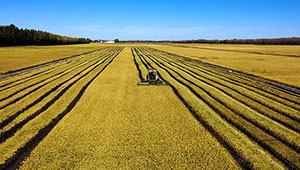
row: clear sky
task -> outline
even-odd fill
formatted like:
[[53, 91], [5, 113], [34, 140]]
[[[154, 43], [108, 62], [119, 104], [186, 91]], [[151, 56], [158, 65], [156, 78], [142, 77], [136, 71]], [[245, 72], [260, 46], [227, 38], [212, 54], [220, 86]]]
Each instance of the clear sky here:
[[223, 0], [150, 0], [146, 1], [140, 0], [46, 0], [0, 0], [0, 25], [5, 25], [14, 24], [20, 28], [38, 29], [58, 34], [79, 37], [87, 37], [93, 39], [111, 39], [118, 38], [122, 40], [132, 40], [136, 39], [151, 40], [175, 40], [198, 39], [204, 38], [209, 39], [255, 38], [263, 38], [286, 37], [300, 36], [300, 0]]

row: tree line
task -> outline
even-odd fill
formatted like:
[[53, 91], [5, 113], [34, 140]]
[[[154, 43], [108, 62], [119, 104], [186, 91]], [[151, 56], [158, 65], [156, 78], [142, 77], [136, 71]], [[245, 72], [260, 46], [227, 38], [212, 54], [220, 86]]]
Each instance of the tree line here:
[[136, 43], [197, 43], [216, 44], [248, 44], [267, 45], [300, 45], [300, 38], [296, 37], [293, 37], [289, 38], [271, 38], [251, 39], [236, 39], [216, 40], [208, 40], [204, 39], [192, 40], [182, 40], [178, 41], [164, 40], [160, 41], [144, 40], [137, 40], [121, 41], [119, 42]]
[[8, 26], [0, 26], [0, 46], [6, 46], [27, 45], [55, 45], [70, 44], [74, 44], [89, 43], [93, 40], [86, 38], [77, 38], [65, 36], [58, 35], [43, 31], [30, 29], [20, 29], [14, 25], [12, 24]]

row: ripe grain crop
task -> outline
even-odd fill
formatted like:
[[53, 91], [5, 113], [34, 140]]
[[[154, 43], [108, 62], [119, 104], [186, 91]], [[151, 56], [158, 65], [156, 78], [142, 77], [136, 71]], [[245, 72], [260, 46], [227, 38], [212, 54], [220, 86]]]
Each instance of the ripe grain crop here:
[[[273, 159], [278, 159], [286, 166], [290, 168], [299, 168], [299, 134], [297, 129], [299, 129], [299, 122], [294, 121], [298, 119], [290, 119], [290, 117], [285, 117], [282, 115], [289, 123], [284, 123], [278, 119], [274, 119], [273, 115], [266, 116], [262, 111], [254, 108], [263, 108], [267, 105], [260, 105], [257, 107], [252, 107], [247, 104], [249, 99], [246, 97], [242, 100], [233, 97], [233, 96], [228, 89], [221, 89], [222, 85], [220, 83], [218, 88], [213, 82], [209, 83], [198, 78], [196, 72], [190, 72], [191, 67], [186, 67], [183, 65], [174, 65], [169, 62], [173, 59], [166, 60], [167, 56], [162, 57], [165, 52], [147, 48], [139, 48], [134, 50], [136, 50], [150, 65], [161, 69], [159, 70], [168, 74], [164, 77], [175, 80], [174, 83], [181, 84], [187, 88], [185, 91], [190, 91], [196, 98], [200, 99], [198, 105], [193, 105], [197, 100], [195, 99], [191, 100], [189, 96], [184, 99], [188, 100], [195, 111], [202, 101], [209, 107], [220, 117], [229, 124], [222, 126], [225, 127], [234, 126], [239, 132], [246, 135], [245, 140], [253, 141], [258, 145], [250, 147], [246, 145], [244, 146], [239, 146], [241, 141], [237, 140], [235, 142], [234, 137], [227, 138], [223, 131], [218, 131], [224, 139], [232, 147], [230, 148], [241, 152], [237, 153], [237, 157], [243, 157], [246, 162], [250, 162], [251, 166], [256, 167], [265, 166], [259, 162], [263, 160], [263, 153], [259, 161], [254, 159], [260, 156], [253, 156], [249, 150], [247, 149], [262, 148], [268, 152]], [[196, 115], [201, 115], [202, 120], [207, 122], [211, 127], [217, 131], [216, 122], [209, 121], [213, 115], [209, 117], [205, 118], [205, 112], [201, 111]], [[281, 104], [277, 105], [277, 109], [286, 110]], [[299, 112], [291, 108], [289, 115], [296, 114], [292, 111]], [[209, 67], [216, 72], [223, 72], [215, 68]], [[185, 61], [178, 62], [175, 63], [189, 63]], [[177, 91], [184, 93], [185, 90]], [[248, 81], [255, 81], [248, 78]], [[278, 114], [277, 112], [273, 112], [274, 115]], [[172, 57], [176, 58], [176, 54]], [[253, 103], [253, 106], [258, 103]], [[286, 95], [290, 95], [288, 92]]]
[[[99, 75], [106, 66], [112, 62], [116, 55], [120, 52], [121, 48], [110, 48], [103, 57], [99, 57], [94, 62], [83, 64], [79, 70], [73, 70], [71, 75], [66, 75], [56, 82], [57, 86], [50, 83], [48, 89], [44, 89], [40, 91], [36, 91], [37, 100], [30, 104], [31, 101], [22, 98], [24, 102], [24, 108], [20, 107], [20, 105], [13, 105], [17, 106], [6, 119], [1, 122], [3, 126], [0, 133], [1, 137], [0, 145], [1, 155], [1, 168], [10, 167], [19, 163], [30, 150], [46, 135], [59, 121], [73, 106], [80, 95], [81, 97], [82, 89], [85, 89], [92, 80]], [[50, 90], [42, 95], [43, 96], [46, 94], [48, 98], [38, 98], [46, 90]], [[90, 59], [96, 58], [91, 54]], [[40, 105], [41, 100], [45, 105]], [[54, 95], [50, 94], [54, 91]]]
[[[7, 74], [0, 81], [0, 169], [37, 169], [41, 167], [45, 169], [110, 169], [220, 169], [300, 169], [300, 92], [297, 88], [238, 71], [234, 69], [220, 66], [187, 54], [195, 54], [204, 49], [219, 56], [232, 54], [239, 55], [251, 55], [252, 59], [259, 58], [256, 53], [270, 53], [266, 57], [275, 57], [298, 58], [286, 55], [295, 55], [289, 52], [283, 56], [283, 51], [277, 50], [237, 46], [236, 50], [215, 45], [214, 48], [197, 45], [191, 45], [187, 48], [177, 44], [170, 46], [151, 44], [123, 44], [123, 48], [115, 45], [97, 45], [98, 50], [72, 57], [50, 62], [16, 73]], [[137, 81], [146, 81], [148, 68], [156, 68], [160, 78], [169, 84], [165, 86], [137, 86]]]
[[55, 60], [57, 60], [68, 57], [96, 50], [102, 47], [97, 44], [90, 44], [71, 45], [41, 46], [29, 46], [7, 47], [0, 47], [0, 73], [4, 73], [36, 65], [41, 64]]
[[187, 57], [199, 60], [216, 65], [226, 67], [235, 70], [247, 73], [256, 75], [265, 78], [273, 80], [290, 85], [300, 87], [300, 64], [299, 66], [300, 59], [299, 46], [281, 46], [273, 45], [275, 46], [252, 45], [202, 45], [170, 44], [172, 45], [153, 45], [152, 47], [169, 52], [181, 55]]
[[190, 115], [189, 111], [172, 92], [171, 88], [167, 86], [152, 87], [146, 86], [141, 87], [136, 85], [139, 78], [134, 59], [136, 59], [140, 69], [146, 70], [136, 53], [129, 48], [125, 48], [115, 60], [91, 86], [76, 106], [65, 118], [33, 152], [31, 156], [25, 161], [21, 169], [27, 169], [39, 167], [45, 167], [57, 169], [62, 168], [93, 169], [172, 169], [189, 169], [193, 168], [210, 169], [241, 169], [236, 162], [217, 140]]

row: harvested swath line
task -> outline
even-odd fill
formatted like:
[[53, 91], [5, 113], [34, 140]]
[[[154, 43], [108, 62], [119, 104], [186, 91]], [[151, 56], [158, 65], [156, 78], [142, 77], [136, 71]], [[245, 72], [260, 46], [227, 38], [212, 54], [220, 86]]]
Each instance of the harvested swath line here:
[[[149, 50], [147, 51], [157, 53], [161, 55], [170, 56], [174, 58], [174, 57], [180, 62], [185, 64], [184, 62], [178, 59], [178, 58], [183, 59], [186, 63], [186, 61], [189, 62], [193, 62], [194, 60], [190, 58], [184, 57], [177, 54], [170, 53], [165, 51], [158, 50], [153, 48], [147, 48], [144, 50]], [[246, 77], [240, 76], [239, 77], [239, 78], [249, 82], [253, 81], [253, 80]], [[228, 70], [217, 68], [218, 69], [220, 70], [218, 71], [222, 71], [226, 73], [228, 72]], [[203, 64], [205, 63], [199, 63], [201, 62], [200, 60], [198, 64], [202, 64], [200, 65], [205, 66], [207, 67], [207, 66]], [[214, 67], [211, 68], [214, 68], [216, 70]], [[192, 66], [194, 66], [193, 64]], [[211, 65], [213, 66], [215, 65]], [[201, 68], [200, 66], [199, 68]]]
[[15, 119], [15, 118], [41, 101], [55, 91], [60, 87], [62, 86], [77, 76], [81, 74], [81, 73], [94, 66], [102, 59], [106, 57], [109, 57], [113, 54], [109, 54], [102, 57], [91, 65], [85, 68], [79, 72], [74, 75], [70, 78], [58, 84], [54, 87], [45, 93], [40, 97], [25, 107], [18, 111], [14, 114], [10, 116], [6, 119], [0, 123], [0, 129], [1, 129], [7, 125]]
[[[5, 97], [0, 99], [0, 102], [5, 100], [19, 93], [20, 92], [21, 92], [33, 86], [41, 83], [49, 79], [50, 78], [54, 77], [58, 75], [68, 71], [73, 68], [76, 67], [81, 64], [85, 62], [91, 62], [91, 60], [87, 61], [83, 60], [85, 61], [81, 61], [77, 64], [73, 66], [68, 63], [69, 64], [65, 64], [66, 67], [71, 67], [67, 69], [55, 74], [48, 77], [44, 79], [40, 80], [37, 81], [39, 82], [34, 83], [15, 92]], [[92, 59], [98, 58], [96, 57], [92, 57]], [[58, 69], [59, 68], [55, 69], [58, 70]], [[51, 72], [47, 73], [48, 74]], [[23, 81], [22, 84], [24, 83]], [[55, 71], [54, 69], [53, 71]]]
[[27, 77], [21, 78], [7, 83], [0, 86], [0, 88], [5, 87], [12, 84], [17, 82], [25, 80], [23, 81], [26, 82], [31, 80], [35, 78], [41, 76], [39, 75], [47, 72], [50, 71], [49, 73], [57, 67], [52, 67], [50, 68], [49, 68], [40, 72], [36, 73], [33, 74]]
[[[270, 80], [254, 75], [249, 74], [234, 70], [237, 73], [241, 76], [246, 77], [253, 80], [257, 82], [259, 82], [272, 87], [274, 88], [278, 88], [278, 90], [280, 90], [290, 93], [291, 95], [295, 95], [299, 97], [300, 97], [300, 89], [299, 89], [296, 87], [290, 86], [285, 84]], [[195, 61], [200, 64], [203, 65], [220, 70], [227, 72], [229, 69], [224, 67], [211, 64], [199, 61], [200, 60], [197, 60], [185, 57], [175, 54], [170, 53], [163, 51], [162, 52], [166, 53], [174, 55], [172, 56], [177, 56], [184, 59], [185, 60], [191, 61]], [[156, 48], [155, 50], [157, 50]], [[161, 51], [160, 49], [159, 51]]]
[[[280, 119], [273, 116], [261, 110], [260, 107], [258, 107], [251, 105], [248, 103], [243, 101], [241, 98], [237, 97], [239, 95], [233, 95], [226, 91], [204, 80], [200, 79], [195, 76], [196, 75], [205, 79], [207, 79], [221, 86], [223, 86], [243, 96], [248, 98], [261, 105], [268, 108], [273, 114], [277, 114], [279, 113], [285, 116], [294, 121], [300, 122], [300, 119], [294, 118], [296, 117], [291, 116], [287, 113], [283, 112], [260, 101], [253, 98], [249, 95], [246, 95], [237, 90], [234, 89], [229, 86], [222, 84], [221, 83], [206, 77], [204, 77], [201, 75], [191, 70], [180, 65], [175, 62], [169, 60], [161, 56], [157, 56], [157, 57], [180, 70], [183, 71], [191, 76], [196, 79], [215, 88], [216, 88], [224, 93], [237, 100], [246, 105], [252, 109], [272, 119], [273, 120], [278, 122], [290, 128], [295, 131], [300, 132], [299, 126], [293, 126], [287, 123], [280, 120], [285, 118], [283, 117]], [[192, 73], [187, 72], [186, 70], [190, 71]], [[184, 68], [185, 70], [182, 69]]]
[[60, 87], [68, 82], [72, 79], [77, 76], [91, 67], [95, 65], [102, 59], [106, 57], [108, 57], [113, 54], [109, 54], [102, 57], [91, 65], [85, 68], [76, 74], [74, 75], [70, 78], [58, 84], [54, 87], [45, 93], [40, 97], [25, 107], [15, 113], [7, 118], [3, 121], [0, 124], [0, 129], [7, 125], [11, 122], [18, 116], [23, 113], [27, 110], [29, 109], [44, 99], [59, 88]]
[[[157, 59], [153, 58], [154, 59], [159, 63], [165, 67], [171, 70], [181, 77], [181, 78], [195, 86], [202, 90], [217, 101], [225, 106], [227, 106], [230, 110], [235, 111], [234, 113], [239, 115], [241, 117], [245, 119], [253, 124], [254, 124], [262, 130], [269, 134], [278, 140], [279, 140], [283, 143], [290, 147], [297, 152], [300, 153], [300, 149], [299, 146], [298, 146], [293, 143], [289, 142], [285, 140], [279, 135], [275, 133], [269, 129], [266, 128], [257, 122], [248, 118], [244, 115], [236, 111], [228, 105], [222, 101], [217, 98], [213, 96], [211, 92], [198, 85], [182, 76], [181, 74], [171, 68], [160, 62]], [[148, 57], [152, 60], [150, 57], [151, 56], [145, 55]]]
[[[222, 104], [227, 106], [230, 110], [235, 111], [235, 113], [239, 115], [241, 117], [255, 125], [267, 133], [272, 134], [270, 135], [272, 136], [286, 145], [297, 152], [300, 153], [299, 151], [299, 147], [296, 145], [295, 145], [292, 143], [287, 142], [280, 137], [280, 135], [272, 135], [273, 134], [275, 133], [273, 132], [272, 132], [268, 129], [267, 129], [261, 125], [257, 123], [257, 122], [250, 119], [249, 119], [242, 114], [238, 112], [231, 108], [229, 108], [231, 107], [225, 104], [227, 103], [224, 103], [224, 102], [217, 99], [219, 103], [223, 103]], [[205, 89], [206, 93], [210, 93], [206, 90]], [[198, 85], [192, 84], [196, 86]], [[198, 87], [200, 88], [199, 85]], [[211, 94], [209, 95], [212, 96]]]
[[[218, 82], [211, 80], [213, 82], [219, 85], [227, 88], [226, 90], [222, 89], [223, 88], [218, 87], [213, 84], [198, 78], [195, 76], [187, 72], [182, 69], [170, 64], [171, 65], [179, 69], [180, 70], [185, 72], [194, 78], [200, 81], [217, 89], [236, 100], [240, 102], [259, 113], [267, 117], [268, 117], [274, 121], [275, 121], [299, 133], [300, 132], [299, 125], [295, 125], [296, 122], [298, 122], [299, 124], [299, 119], [293, 117], [283, 112], [279, 111], [278, 111], [259, 101], [255, 100], [248, 96], [247, 96], [240, 92], [230, 88], [231, 87], [222, 84]], [[249, 101], [246, 102], [241, 98], [244, 97], [246, 97], [246, 98], [254, 101], [250, 105]], [[261, 106], [264, 106], [268, 108], [267, 112], [262, 109]], [[230, 90], [231, 90], [237, 93], [239, 94], [232, 94], [227, 91]], [[280, 117], [283, 115], [287, 117]], [[281, 116], [279, 113], [283, 114]], [[276, 117], [273, 115], [277, 115]], [[297, 121], [295, 122], [291, 122], [293, 121]], [[238, 95], [242, 95], [242, 97], [241, 97], [241, 96]], [[290, 122], [291, 124], [287, 123]], [[279, 115], [279, 118], [276, 118], [278, 117]], [[272, 113], [267, 113], [270, 112]]]
[[[293, 109], [298, 110], [300, 109], [299, 104], [299, 103], [291, 99], [280, 96], [274, 92], [274, 93], [269, 92], [256, 87], [256, 86], [251, 85], [239, 82], [232, 82], [235, 80], [231, 78], [227, 78], [231, 80], [232, 81], [229, 81], [223, 78], [219, 78], [225, 81], [229, 82], [233, 84], [246, 89], [257, 94], [267, 98], [283, 105], [287, 107], [289, 107]], [[219, 74], [217, 75], [221, 76], [223, 75]], [[264, 94], [265, 93], [267, 94]], [[277, 97], [279, 98], [276, 98]], [[291, 104], [292, 103], [294, 104]]]
[[[141, 75], [143, 78], [146, 77], [147, 73], [147, 67], [146, 66], [142, 64], [142, 60], [143, 61], [138, 54], [137, 52], [135, 56], [136, 58], [137, 63], [139, 66], [141, 71]], [[135, 51], [134, 49], [133, 51]]]
[[[71, 66], [72, 64], [78, 62], [77, 60], [73, 61], [73, 60], [68, 63], [66, 64], [61, 65], [63, 66], [57, 67], [53, 70], [50, 72], [46, 72], [48, 73], [44, 75], [47, 75], [51, 73], [64, 67], [71, 67], [69, 66], [74, 67], [77, 65], [73, 66]], [[86, 62], [86, 59], [82, 60], [84, 61], [80, 61], [81, 63]], [[49, 77], [50, 78], [54, 76], [60, 74], [58, 73]], [[44, 80], [38, 80], [39, 84], [40, 83], [43, 81], [46, 81]], [[26, 83], [24, 82], [20, 83], [22, 84]], [[0, 102], [1, 101], [4, 99], [1, 100], [0, 98]], [[91, 57], [94, 58], [96, 57]], [[42, 74], [41, 76], [43, 76]], [[35, 78], [37, 78], [36, 76]], [[46, 77], [45, 79], [47, 79]], [[18, 83], [17, 85], [19, 85]]]
[[[79, 56], [75, 58], [68, 59], [64, 60], [69, 62], [65, 63], [57, 63], [61, 65], [56, 66], [53, 66], [52, 68], [45, 70], [47, 71], [42, 74], [38, 74], [40, 75], [34, 77], [28, 76], [32, 78], [27, 79], [27, 78], [16, 80], [18, 81], [15, 82], [20, 82], [15, 84], [14, 84], [5, 88], [0, 90], [0, 92], [10, 89], [14, 87], [17, 87], [18, 85], [22, 85], [27, 82], [29, 81], [33, 81], [42, 76], [48, 75], [51, 74], [57, 70], [58, 70], [64, 67], [67, 67], [75, 62], [77, 62], [77, 61], [82, 59], [85, 60], [84, 55], [83, 56]], [[92, 53], [100, 52], [103, 50], [99, 50], [95, 52]], [[47, 65], [43, 67], [46, 67], [51, 64], [50, 63]], [[20, 81], [23, 80], [25, 79], [25, 81]], [[56, 62], [53, 63], [56, 64]], [[104, 49], [103, 51], [105, 51]]]
[[145, 63], [145, 62], [141, 57], [139, 52], [136, 48], [134, 49], [136, 53], [139, 57], [142, 62], [147, 69], [149, 68], [149, 65]]
[[[245, 87], [239, 84], [236, 84], [233, 80], [232, 82], [228, 80], [224, 79], [224, 77], [220, 77], [216, 76], [215, 75], [205, 71], [191, 67], [191, 66], [179, 61], [180, 62], [175, 62], [175, 61], [168, 59], [170, 58], [165, 57], [160, 54], [155, 54], [162, 60], [167, 61], [177, 66], [185, 69], [205, 79], [207, 79], [223, 85], [221, 82], [224, 81], [227, 83], [229, 83], [231, 85], [236, 85], [236, 86], [230, 87], [228, 85], [228, 88], [232, 88], [230, 89], [237, 91], [235, 92], [242, 93], [238, 90], [236, 90], [237, 86], [239, 87], [243, 89], [247, 89]], [[274, 107], [264, 103], [254, 98], [251, 99], [255, 100], [261, 104], [264, 105], [272, 110], [276, 111], [277, 112], [283, 112]], [[283, 105], [288, 108], [293, 110], [296, 111], [297, 111], [297, 109], [295, 110], [292, 107], [288, 106], [287, 106], [283, 103], [273, 100], [268, 97], [265, 98], [272, 100], [272, 102], [276, 104], [277, 105]], [[192, 68], [204, 74], [200, 74], [190, 69]], [[263, 96], [256, 92], [255, 94], [259, 95], [257, 96]], [[214, 78], [212, 79], [207, 77], [207, 75], [210, 77]], [[145, 52], [149, 53], [149, 51], [145, 50]], [[252, 97], [248, 95], [247, 97], [251, 98]], [[253, 92], [252, 89], [251, 92]], [[212, 80], [215, 79], [217, 80]], [[245, 95], [247, 94], [242, 94]], [[263, 97], [265, 97], [264, 95]]]
[[84, 85], [76, 96], [69, 104], [65, 110], [59, 114], [58, 115], [57, 117], [53, 118], [51, 122], [43, 128], [39, 130], [39, 132], [32, 138], [22, 147], [18, 149], [16, 153], [11, 158], [7, 159], [5, 163], [0, 165], [0, 169], [18, 169], [23, 161], [25, 160], [27, 156], [29, 156], [32, 151], [49, 133], [60, 121], [61, 120], [73, 109], [84, 93], [91, 83], [105, 70], [108, 65], [110, 65], [117, 56], [121, 51], [115, 55], [101, 70], [90, 80]]
[[68, 74], [64, 74], [46, 83], [35, 88], [21, 96], [15, 99], [4, 105], [0, 107], [0, 111], [1, 110], [17, 102], [23, 98], [31, 94], [41, 88], [54, 81]]
[[[244, 157], [244, 156], [240, 154], [238, 150], [237, 150], [232, 146], [216, 131], [215, 131], [213, 127], [203, 120], [202, 119], [188, 102], [181, 96], [179, 92], [172, 84], [162, 77], [160, 73], [158, 73], [160, 78], [164, 81], [167, 82], [170, 87], [171, 87], [175, 94], [179, 99], [179, 100], [183, 102], [183, 103], [197, 121], [214, 137], [215, 137], [222, 146], [231, 154], [235, 161], [237, 161], [242, 168], [245, 169], [253, 169], [253, 164], [245, 158]], [[152, 67], [152, 65], [146, 60], [145, 60], [150, 67]]]
[[[89, 54], [94, 52], [103, 50], [107, 48], [110, 48], [108, 47], [104, 47], [106, 48], [101, 48], [96, 50], [90, 51], [75, 55], [59, 59], [51, 61], [37, 65], [31, 66], [26, 68], [22, 68], [14, 71], [14, 72], [22, 71], [23, 69], [23, 71], [27, 69], [29, 69], [28, 71], [36, 68], [40, 68], [42, 66], [47, 66], [48, 64], [57, 63], [61, 61], [62, 61], [66, 60], [71, 59], [82, 56], [83, 55]], [[13, 83], [29, 78], [33, 76], [36, 76], [34, 75], [30, 75], [30, 76], [16, 80], [13, 81], [6, 84], [0, 86], [0, 88], [4, 86], [6, 86]], [[22, 72], [18, 74], [26, 74], [24, 75], [31, 73], [29, 72]], [[10, 75], [13, 76], [17, 75], [16, 74], [15, 72], [14, 75]]]
[[30, 85], [18, 90], [7, 96], [0, 99], [0, 102], [10, 98], [19, 93], [29, 88], [42, 83], [43, 82], [49, 79], [59, 75], [61, 74], [65, 75], [67, 74], [62, 74], [68, 72], [75, 69], [78, 66], [82, 64], [83, 63], [79, 63], [77, 64], [73, 67], [73, 66], [67, 69], [55, 74], [48, 77]]
[[53, 67], [53, 69], [50, 69], [45, 72], [45, 74], [40, 74], [39, 76], [33, 77], [22, 82], [17, 83], [13, 85], [6, 87], [0, 90], [0, 92], [2, 92], [6, 90], [10, 89], [19, 85], [23, 85], [22, 84], [35, 79], [36, 78], [37, 78], [46, 74], [50, 74], [55, 71], [55, 70], [60, 68], [64, 66], [63, 65], [58, 67]]
[[[219, 51], [230, 52], [245, 53], [254, 54], [265, 55], [278, 56], [293, 57], [300, 57], [300, 55], [296, 55], [282, 54], [267, 53], [257, 52], [250, 51], [234, 50], [225, 49], [211, 48], [199, 47], [191, 46], [177, 45], [173, 44], [175, 45], [166, 44], [169, 46], [176, 46], [186, 48], [190, 48], [201, 49], [208, 50]], [[166, 45], [165, 43], [164, 45]]]
[[[254, 86], [250, 86], [246, 84], [242, 83], [241, 84], [234, 82], [232, 82], [235, 80], [231, 79], [233, 81], [230, 81], [227, 80], [223, 78], [218, 77], [218, 78], [235, 85], [248, 90], [252, 92], [267, 98], [283, 105], [290, 108], [297, 110], [299, 110], [300, 108], [296, 101], [289, 99], [283, 98], [279, 96], [276, 94], [270, 93], [266, 93], [270, 95], [272, 96], [265, 95], [264, 92], [260, 92], [260, 89], [258, 89]], [[206, 73], [212, 76], [213, 76], [212, 74], [208, 73]], [[199, 70], [197, 70], [201, 72], [203, 71]], [[281, 98], [280, 99], [276, 98], [277, 97]], [[256, 91], [257, 89], [259, 91]], [[290, 103], [287, 102], [292, 102]], [[294, 104], [290, 104], [292, 103], [293, 103]], [[220, 74], [219, 76], [221, 76]], [[256, 90], [254, 90], [255, 88]], [[275, 95], [276, 97], [274, 97]]]
[[[201, 63], [200, 61], [191, 59], [187, 59], [186, 57], [179, 56], [179, 58], [183, 58], [184, 60], [189, 61], [195, 62], [200, 64], [203, 65], [210, 67], [213, 67], [213, 65], [210, 65], [206, 63]], [[172, 56], [176, 56], [178, 58], [177, 56], [179, 55], [172, 54]], [[261, 88], [259, 89], [263, 90], [265, 89]], [[225, 70], [226, 71], [224, 72], [228, 72], [228, 68], [227, 71]], [[273, 86], [271, 87], [274, 89], [275, 89]], [[292, 101], [293, 103], [293, 100], [289, 100]], [[169, 54], [168, 54], [166, 55], [171, 55]], [[241, 78], [241, 77], [242, 76], [238, 77]], [[296, 96], [295, 96], [293, 97], [298, 97]], [[166, 53], [165, 51], [164, 53]], [[252, 79], [254, 79], [253, 77]]]
[[[158, 50], [153, 48], [148, 48], [145, 50], [147, 50], [158, 53], [162, 55], [164, 55], [174, 57], [180, 62], [186, 64], [182, 61], [189, 62], [199, 61], [195, 63], [200, 64], [204, 67], [212, 68], [216, 71], [217, 70], [227, 73], [228, 73], [228, 69], [223, 68], [215, 65], [209, 64], [211, 65], [204, 65], [209, 63], [203, 63], [200, 61], [185, 57], [181, 56], [177, 54], [170, 53], [165, 51]], [[235, 75], [240, 77], [237, 78], [250, 82], [254, 81], [253, 80], [248, 78], [249, 77], [240, 76], [236, 74]], [[178, 58], [183, 59], [183, 61], [179, 60]], [[194, 66], [196, 65], [191, 65]], [[198, 67], [201, 68], [203, 67]], [[212, 67], [209, 67], [210, 66]]]
[[[264, 141], [259, 140], [244, 128], [241, 126], [237, 124], [228, 117], [222, 114], [222, 111], [215, 107], [214, 104], [212, 104], [206, 100], [206, 99], [201, 96], [191, 87], [177, 78], [173, 75], [166, 69], [164, 68], [154, 61], [149, 57], [149, 59], [157, 65], [164, 70], [174, 79], [181, 84], [185, 86], [194, 94], [200, 99], [203, 101], [217, 113], [224, 119], [229, 123], [238, 129], [245, 134], [251, 139], [259, 144], [262, 148], [266, 149], [269, 153], [282, 162], [283, 164], [292, 169], [296, 169], [297, 166], [293, 163], [288, 160], [281, 155], [270, 147], [270, 146], [264, 143]], [[226, 107], [228, 106], [224, 105], [226, 109]]]
[[[61, 65], [57, 67], [53, 67], [49, 69], [44, 72], [46, 74], [39, 74], [39, 75], [34, 77], [30, 76], [29, 75], [29, 79], [26, 78], [17, 80], [13, 82], [17, 82], [25, 79], [25, 81], [15, 84], [0, 90], [0, 92], [4, 91], [22, 84], [35, 79], [40, 77], [41, 76], [49, 74], [61, 68], [62, 67], [67, 66], [71, 64], [72, 64], [73, 61], [71, 59], [71, 62], [64, 64], [64, 63]], [[101, 51], [103, 50], [99, 50], [97, 51]], [[78, 58], [81, 56], [76, 57]], [[65, 59], [66, 61], [68, 60], [66, 59]], [[9, 82], [8, 84], [10, 84]]]
[[1, 134], [0, 135], [0, 144], [4, 142], [9, 138], [12, 136], [27, 123], [31, 120], [33, 119], [46, 110], [53, 104], [69, 89], [80, 80], [85, 77], [94, 70], [101, 65], [107, 60], [112, 57], [110, 56], [109, 56], [100, 63], [96, 65], [90, 70], [71, 83], [63, 89], [52, 99], [44, 105], [44, 106], [34, 113], [8, 130]]
[[[209, 67], [207, 68], [200, 67], [196, 65], [192, 65], [192, 66], [197, 67], [201, 69], [206, 69], [204, 70], [209, 71], [218, 75], [222, 76], [226, 76], [226, 78], [231, 79], [233, 81], [237, 81], [241, 83], [249, 86], [254, 88], [265, 92], [271, 95], [273, 95], [277, 97], [281, 98], [285, 100], [287, 100], [295, 104], [300, 105], [300, 103], [290, 99], [290, 98], [285, 97], [280, 95], [276, 93], [273, 93], [263, 88], [258, 87], [251, 84], [245, 84], [245, 82], [241, 82], [241, 81], [237, 79], [233, 79], [228, 77], [230, 75], [226, 74], [222, 75], [222, 74], [208, 70], [208, 68], [214, 68], [212, 64], [204, 63], [200, 61], [196, 60], [194, 61], [204, 66], [205, 67]], [[185, 57], [170, 53], [168, 53], [164, 51], [158, 50], [161, 52], [172, 56], [175, 57], [183, 58], [185, 60], [189, 61], [193, 61], [195, 60], [191, 59]], [[220, 66], [216, 66], [214, 67], [218, 67]], [[295, 96], [293, 97], [297, 97], [297, 98], [299, 97]], [[155, 50], [157, 50], [156, 48]], [[239, 78], [241, 78], [240, 76]], [[266, 85], [268, 85], [267, 83]]]
[[145, 58], [142, 53], [140, 53], [139, 49], [136, 49], [137, 53], [137, 55], [138, 53], [141, 60], [143, 59], [145, 62], [143, 64], [145, 63], [147, 66], [152, 68], [151, 62], [150, 64]]
[[297, 90], [297, 92], [292, 91], [294, 92], [289, 91], [289, 90], [279, 87], [270, 83], [264, 83], [267, 84], [278, 90], [285, 92], [285, 93], [289, 93], [289, 94], [297, 96], [299, 99], [300, 97], [300, 95]]
[[10, 82], [6, 84], [0, 85], [0, 88], [5, 87], [16, 82], [30, 78], [38, 75], [46, 72], [50, 70], [46, 70], [36, 73], [34, 73], [34, 74], [22, 79], [20, 79]]
[[[185, 86], [189, 89], [198, 97], [203, 101], [208, 102], [205, 99], [198, 95], [197, 94], [194, 90], [195, 89], [193, 89], [189, 86], [175, 77], [169, 72], [167, 71], [169, 70], [165, 70], [171, 77], [180, 83]], [[213, 105], [209, 105], [211, 103], [207, 103], [210, 107], [224, 119], [229, 123], [233, 125], [234, 122], [230, 122], [232, 121], [223, 115], [221, 113], [221, 110], [216, 110]], [[285, 165], [291, 167], [289, 163], [285, 161], [284, 160], [284, 164], [287, 164]], [[240, 130], [246, 130], [241, 128], [243, 127], [236, 126], [238, 127], [234, 126]], [[255, 140], [255, 138], [251, 138], [251, 136], [249, 136], [251, 140], [252, 139]], [[247, 136], [252, 134], [246, 134]], [[239, 129], [240, 128], [242, 129]]]
[[[179, 62], [187, 66], [194, 67], [192, 68], [197, 67], [198, 71], [202, 72], [209, 75], [217, 77], [223, 80], [241, 87], [243, 87], [250, 91], [251, 91], [259, 95], [261, 95], [270, 99], [271, 100], [273, 100], [286, 106], [294, 109], [299, 110], [299, 105], [296, 104], [294, 100], [283, 98], [280, 99], [285, 101], [280, 101], [280, 100], [273, 97], [274, 96], [270, 97], [266, 95], [256, 91], [250, 88], [248, 88], [252, 86], [252, 88], [259, 90], [262, 90], [255, 87], [257, 86], [250, 85], [244, 84], [246, 83], [239, 84], [235, 82], [234, 81], [238, 81], [237, 80], [227, 77], [225, 77], [233, 81], [231, 81], [229, 81], [221, 77], [218, 77], [218, 76], [227, 76], [229, 75], [223, 75], [219, 73], [211, 71], [212, 70], [207, 70], [207, 68], [200, 67], [195, 65], [188, 64], [176, 59]], [[277, 96], [277, 97], [281, 97], [276, 94], [272, 93], [268, 93], [268, 94]], [[297, 105], [295, 106], [288, 103], [286, 103], [287, 101], [291, 102], [295, 104]], [[206, 70], [207, 72], [203, 71]], [[216, 75], [219, 75], [217, 76], [214, 76]], [[246, 86], [250, 86], [248, 87]]]
[[136, 60], [136, 55], [135, 57], [132, 47], [131, 49], [131, 53], [132, 51], [133, 58], [136, 68], [137, 68], [139, 77], [141, 81], [145, 81], [144, 77], [143, 79], [142, 73]]

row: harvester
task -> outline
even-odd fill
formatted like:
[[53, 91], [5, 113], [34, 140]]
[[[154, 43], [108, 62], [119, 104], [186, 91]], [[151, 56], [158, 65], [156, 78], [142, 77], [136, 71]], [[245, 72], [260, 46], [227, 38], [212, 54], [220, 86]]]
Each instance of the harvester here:
[[158, 71], [154, 68], [148, 68], [147, 71], [147, 75], [146, 80], [138, 82], [137, 85], [167, 85], [167, 82], [161, 80], [159, 77]]

